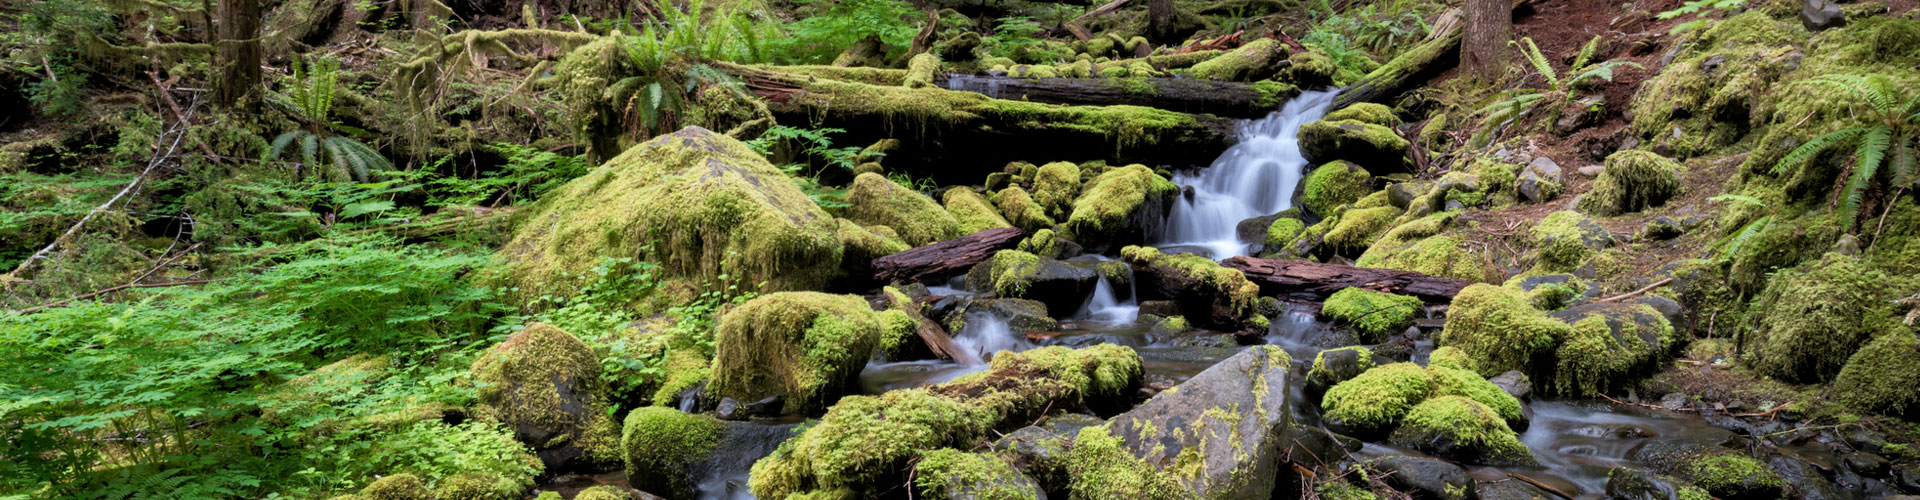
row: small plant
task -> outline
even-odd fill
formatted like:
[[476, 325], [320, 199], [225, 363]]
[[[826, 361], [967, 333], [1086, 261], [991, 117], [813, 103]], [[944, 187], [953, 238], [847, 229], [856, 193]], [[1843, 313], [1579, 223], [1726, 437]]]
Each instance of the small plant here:
[[1566, 74], [1571, 75], [1563, 79], [1530, 37], [1510, 43], [1519, 49], [1523, 57], [1545, 80], [1547, 85], [1545, 89], [1523, 88], [1505, 91], [1495, 96], [1493, 102], [1475, 111], [1474, 115], [1486, 116], [1481, 127], [1471, 140], [1474, 145], [1483, 146], [1490, 142], [1494, 132], [1501, 127], [1534, 115], [1543, 104], [1550, 104], [1548, 118], [1556, 118], [1561, 109], [1573, 99], [1575, 91], [1586, 89], [1595, 81], [1612, 81], [1614, 68], [1624, 66], [1640, 68], [1639, 64], [1627, 61], [1605, 61], [1596, 63], [1592, 61], [1602, 38], [1596, 35], [1577, 54]]
[[1695, 15], [1694, 19], [1676, 25], [1670, 30], [1670, 34], [1677, 34], [1698, 28], [1711, 21], [1709, 15], [1719, 12], [1731, 12], [1743, 7], [1747, 0], [1692, 0], [1683, 3], [1681, 7], [1660, 13], [1655, 16], [1658, 20], [1669, 20], [1690, 14]]
[[375, 171], [392, 169], [391, 163], [376, 150], [357, 140], [334, 133], [340, 131], [361, 135], [370, 135], [363, 130], [347, 126], [331, 119], [330, 111], [336, 96], [336, 82], [339, 62], [321, 57], [303, 66], [298, 58], [292, 63], [292, 76], [286, 85], [286, 92], [276, 95], [275, 100], [289, 110], [304, 127], [282, 133], [272, 141], [266, 159], [277, 160], [285, 154], [289, 146], [298, 144], [302, 169], [327, 167], [326, 176], [337, 179], [349, 178], [363, 182], [370, 180]]
[[789, 62], [804, 64], [823, 64], [833, 61], [837, 55], [856, 42], [869, 36], [877, 36], [885, 47], [903, 48], [909, 46], [917, 31], [913, 21], [926, 18], [909, 3], [898, 0], [799, 0], [798, 5], [817, 8], [811, 14], [789, 25], [790, 35], [773, 40], [770, 45]]
[[695, 0], [683, 11], [673, 8], [663, 9], [662, 19], [645, 23], [638, 34], [620, 39], [636, 74], [615, 81], [606, 92], [643, 130], [654, 132], [677, 128], [679, 116], [692, 96], [706, 86], [717, 85], [742, 97], [748, 97], [742, 84], [732, 77], [698, 61], [762, 62], [766, 57], [761, 26], [737, 11], [703, 20], [699, 14], [704, 8], [704, 2]]
[[994, 34], [983, 38], [982, 42], [990, 55], [1010, 58], [1025, 62], [1045, 62], [1040, 58], [1036, 58], [1032, 52], [1043, 44], [1038, 35], [1045, 30], [1040, 24], [1026, 17], [1014, 17], [997, 18], [998, 24], [994, 29]]
[[[778, 125], [768, 129], [761, 136], [746, 143], [750, 148], [772, 160], [779, 156], [775, 151], [778, 147], [800, 162], [777, 163], [814, 202], [823, 208], [839, 208], [850, 206], [843, 201], [845, 191], [821, 185], [816, 176], [822, 169], [835, 168], [851, 171], [855, 168], [861, 155], [859, 147], [833, 147], [829, 134], [844, 133], [842, 129], [831, 128], [805, 129], [782, 125]], [[807, 161], [818, 161], [817, 167], [809, 168]]]
[[1917, 156], [1915, 140], [1920, 138], [1920, 94], [1914, 94], [1903, 103], [1897, 99], [1906, 91], [1894, 87], [1887, 79], [1844, 74], [1829, 74], [1801, 82], [1806, 84], [1832, 86], [1845, 91], [1868, 108], [1855, 116], [1861, 117], [1861, 125], [1835, 131], [1808, 141], [1787, 154], [1774, 166], [1773, 175], [1783, 175], [1791, 169], [1806, 164], [1825, 151], [1851, 146], [1855, 162], [1840, 175], [1845, 182], [1831, 203], [1845, 217], [1844, 229], [1851, 232], [1857, 226], [1860, 210], [1869, 189], [1879, 178], [1885, 177], [1889, 189], [1920, 187], [1920, 160]]

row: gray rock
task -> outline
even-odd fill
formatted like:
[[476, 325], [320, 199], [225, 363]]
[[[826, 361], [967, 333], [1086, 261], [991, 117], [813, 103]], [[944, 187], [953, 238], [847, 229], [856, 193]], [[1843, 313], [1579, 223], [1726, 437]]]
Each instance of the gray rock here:
[[1139, 314], [1144, 315], [1173, 316], [1177, 316], [1181, 314], [1180, 306], [1174, 301], [1168, 300], [1150, 300], [1140, 302], [1140, 307]]
[[1358, 439], [1343, 435], [1318, 427], [1305, 426], [1294, 424], [1291, 431], [1292, 439], [1291, 445], [1287, 451], [1288, 462], [1305, 465], [1310, 467], [1319, 466], [1333, 467], [1347, 459], [1348, 454], [1359, 452], [1365, 444]]
[[1800, 10], [1800, 19], [1805, 27], [1811, 31], [1818, 31], [1843, 26], [1847, 23], [1845, 12], [1833, 0], [1803, 0], [1803, 4]]
[[1431, 181], [1415, 181], [1395, 182], [1387, 188], [1389, 202], [1398, 208], [1407, 208], [1413, 200], [1428, 193], [1434, 185]]
[[1676, 392], [1670, 393], [1661, 398], [1657, 405], [1671, 409], [1686, 409], [1689, 405], [1689, 398], [1684, 394]]
[[1372, 461], [1372, 468], [1384, 475], [1383, 481], [1391, 488], [1410, 495], [1414, 499], [1433, 499], [1458, 500], [1467, 496], [1450, 492], [1464, 493], [1473, 491], [1475, 482], [1465, 469], [1458, 465], [1437, 459], [1408, 457], [1391, 457]]
[[1597, 177], [1604, 169], [1604, 165], [1591, 165], [1587, 166], [1581, 167], [1577, 170], [1578, 174], [1588, 177]]
[[1558, 498], [1549, 493], [1520, 480], [1512, 479], [1490, 481], [1478, 481], [1475, 487], [1475, 494], [1479, 500], [1530, 500]]
[[1620, 500], [1678, 500], [1680, 490], [1689, 484], [1675, 478], [1629, 467], [1616, 467], [1609, 472], [1605, 489], [1606, 495], [1610, 498]]
[[1310, 394], [1320, 393], [1333, 386], [1359, 375], [1374, 365], [1371, 357], [1361, 358], [1362, 350], [1354, 348], [1337, 348], [1319, 351], [1313, 363], [1317, 369], [1309, 371], [1306, 387]]
[[1662, 296], [1646, 295], [1634, 299], [1633, 303], [1645, 304], [1657, 311], [1668, 319], [1669, 323], [1677, 329], [1681, 328], [1686, 320], [1684, 309], [1682, 305], [1672, 299]]
[[[1041, 300], [1052, 310], [1065, 311], [1077, 310], [1094, 289], [1099, 274], [1092, 269], [1041, 256], [1035, 269], [1022, 273], [1027, 285], [1013, 297]], [[966, 275], [967, 288], [977, 292], [986, 293], [994, 292], [992, 276], [994, 260], [990, 259], [973, 267]]]
[[[1782, 477], [1791, 488], [1795, 498], [1805, 500], [1837, 500], [1849, 497], [1844, 494], [1813, 465], [1807, 462], [1784, 456], [1775, 456], [1766, 461], [1767, 465]], [[1751, 498], [1776, 498], [1774, 495], [1755, 495]]]
[[1285, 351], [1276, 346], [1255, 346], [1246, 349], [1194, 376], [1171, 391], [1163, 391], [1129, 412], [1114, 417], [1105, 424], [1109, 432], [1122, 439], [1124, 448], [1148, 463], [1167, 468], [1190, 458], [1178, 458], [1184, 453], [1193, 453], [1198, 462], [1193, 475], [1178, 475], [1176, 480], [1200, 499], [1271, 498], [1283, 475], [1292, 475], [1283, 464], [1291, 427], [1288, 392], [1291, 362]]
[[1667, 216], [1658, 216], [1648, 220], [1636, 236], [1641, 239], [1662, 241], [1676, 238], [1685, 233], [1685, 229], [1679, 221]]
[[1276, 220], [1284, 218], [1301, 219], [1300, 209], [1289, 209], [1278, 213], [1245, 219], [1239, 222], [1236, 227], [1236, 234], [1242, 243], [1255, 244], [1262, 244], [1266, 241], [1269, 230]]
[[1842, 456], [1842, 461], [1847, 468], [1863, 476], [1872, 477], [1884, 477], [1889, 471], [1890, 462], [1886, 459], [1872, 453], [1862, 452], [1853, 452]]
[[1533, 386], [1528, 376], [1516, 370], [1510, 370], [1488, 380], [1508, 394], [1524, 402], [1528, 400]]
[[1444, 211], [1456, 211], [1463, 210], [1467, 207], [1459, 201], [1455, 200], [1447, 200], [1444, 206]]
[[1527, 165], [1516, 181], [1516, 189], [1523, 198], [1534, 203], [1541, 203], [1550, 200], [1559, 194], [1564, 182], [1564, 174], [1562, 169], [1550, 158], [1542, 156], [1536, 158]]

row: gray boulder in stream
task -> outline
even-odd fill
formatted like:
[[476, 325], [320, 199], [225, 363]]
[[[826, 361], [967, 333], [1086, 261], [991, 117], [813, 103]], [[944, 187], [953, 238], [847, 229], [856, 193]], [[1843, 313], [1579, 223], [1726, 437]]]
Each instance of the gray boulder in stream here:
[[1291, 429], [1288, 392], [1291, 376], [1291, 358], [1278, 346], [1254, 346], [1220, 362], [1171, 390], [1164, 391], [1134, 409], [1109, 419], [1104, 429], [1120, 440], [1122, 449], [1173, 478], [1183, 488], [1201, 499], [1271, 498], [1282, 474], [1292, 474], [1284, 467]]
[[629, 483], [632, 487], [672, 500], [712, 497], [730, 497], [728, 481], [737, 480], [744, 483], [754, 462], [771, 453], [784, 441], [793, 435], [794, 424], [772, 425], [721, 421], [706, 415], [688, 414], [665, 406], [634, 409], [626, 418], [621, 442]]
[[1093, 291], [1099, 278], [1099, 273], [1089, 268], [1075, 265], [1017, 250], [1003, 250], [974, 267], [966, 275], [966, 286], [974, 291], [995, 293], [1001, 297], [1026, 298], [1042, 301], [1053, 311], [1076, 311]]

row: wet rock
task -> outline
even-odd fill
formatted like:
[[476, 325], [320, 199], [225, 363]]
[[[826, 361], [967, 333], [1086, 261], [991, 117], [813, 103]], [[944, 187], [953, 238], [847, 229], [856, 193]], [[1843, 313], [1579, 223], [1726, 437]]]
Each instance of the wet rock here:
[[1464, 468], [1449, 462], [1427, 458], [1403, 457], [1392, 457], [1374, 460], [1370, 467], [1383, 476], [1383, 481], [1390, 487], [1407, 494], [1418, 500], [1464, 500], [1474, 488], [1475, 482]]
[[1516, 370], [1509, 370], [1489, 380], [1493, 384], [1515, 398], [1524, 402], [1528, 400], [1533, 386], [1529, 378], [1524, 374]]
[[1882, 446], [1886, 441], [1886, 436], [1878, 432], [1868, 431], [1855, 431], [1845, 434], [1843, 437], [1846, 444], [1858, 450], [1867, 451], [1880, 451]]
[[1365, 123], [1356, 120], [1318, 121], [1301, 126], [1298, 136], [1301, 149], [1313, 163], [1323, 163], [1338, 160], [1365, 162], [1369, 170], [1386, 171], [1401, 171], [1406, 169], [1406, 156], [1410, 143], [1386, 126]]
[[1735, 452], [1722, 452], [1688, 458], [1678, 469], [1677, 475], [1686, 479], [1718, 498], [1725, 500], [1766, 500], [1782, 498], [1787, 490], [1787, 481], [1765, 464], [1748, 456]]
[[1909, 493], [1920, 493], [1920, 464], [1903, 464], [1893, 468], [1894, 483], [1899, 489]]
[[[874, 311], [862, 297], [811, 292], [783, 292], [764, 295], [734, 307], [720, 317], [715, 332], [715, 351], [707, 395], [714, 400], [730, 397], [743, 401], [758, 401], [778, 395], [783, 401], [782, 413], [797, 413], [821, 410], [856, 386], [856, 377], [871, 357], [882, 336], [895, 334], [902, 324], [909, 329], [914, 322], [899, 311]], [[830, 350], [812, 346], [835, 346]]]
[[1556, 498], [1548, 492], [1516, 479], [1506, 479], [1490, 481], [1477, 481], [1474, 491], [1478, 500], [1538, 500]]
[[1564, 185], [1564, 179], [1562, 168], [1549, 157], [1542, 156], [1534, 159], [1527, 165], [1516, 181], [1516, 191], [1527, 200], [1534, 203], [1541, 203], [1549, 200], [1558, 195]]
[[1466, 209], [1466, 205], [1458, 200], [1446, 200], [1444, 207], [1444, 211], [1460, 211]]
[[1278, 213], [1262, 216], [1249, 218], [1238, 222], [1236, 226], [1236, 235], [1242, 243], [1253, 244], [1261, 244], [1267, 242], [1269, 230], [1275, 221], [1281, 219], [1293, 219], [1298, 220], [1302, 217], [1298, 209], [1290, 209]]
[[1058, 328], [1058, 322], [1050, 317], [1051, 305], [1034, 300], [1011, 298], [976, 300], [968, 308], [969, 312], [979, 311], [991, 314], [1008, 322], [1009, 327], [1019, 330], [1033, 331], [1040, 330], [1052, 330]]
[[1365, 444], [1358, 439], [1338, 434], [1323, 428], [1293, 424], [1291, 431], [1292, 439], [1287, 453], [1288, 461], [1312, 467], [1319, 466], [1333, 466], [1345, 460], [1348, 454], [1359, 452]]
[[1045, 490], [1055, 492], [1062, 492], [1067, 483], [1066, 458], [1074, 437], [1080, 429], [1101, 425], [1106, 421], [1096, 417], [1080, 414], [1068, 414], [1049, 418], [1041, 424], [1023, 427], [1005, 435], [993, 442], [990, 449], [1011, 457], [1013, 465], [1038, 480]]
[[1140, 309], [1138, 314], [1145, 315], [1170, 316], [1178, 316], [1181, 314], [1179, 305], [1175, 301], [1169, 300], [1149, 300], [1139, 302]]
[[[1706, 493], [1689, 484], [1675, 478], [1629, 467], [1616, 467], [1609, 472], [1605, 490], [1608, 497], [1618, 500], [1677, 500], [1698, 498]], [[1686, 492], [1690, 492], [1696, 496], [1688, 496]]]
[[726, 479], [745, 476], [755, 461], [769, 454], [792, 434], [793, 424], [773, 425], [721, 421], [708, 416], [683, 413], [670, 408], [648, 407], [633, 410], [626, 418], [621, 445], [628, 474], [628, 482], [632, 487], [674, 500], [699, 498], [703, 490], [724, 488]]
[[1205, 370], [1171, 391], [1164, 391], [1134, 409], [1111, 419], [1104, 428], [1122, 441], [1122, 449], [1156, 467], [1171, 468], [1177, 463], [1191, 464], [1193, 472], [1176, 474], [1176, 480], [1198, 498], [1215, 499], [1270, 497], [1282, 475], [1292, 476], [1281, 460], [1289, 443], [1290, 417], [1288, 392], [1291, 362], [1285, 351], [1276, 346], [1253, 346]]
[[1432, 188], [1434, 184], [1430, 181], [1415, 181], [1396, 182], [1387, 188], [1389, 202], [1399, 208], [1408, 208], [1413, 201], [1421, 196], [1426, 195]]
[[1005, 298], [1027, 298], [1045, 302], [1049, 310], [1068, 311], [1077, 310], [1092, 292], [1100, 275], [1095, 270], [1016, 250], [1003, 250], [977, 265], [967, 273], [965, 280], [968, 288], [978, 292], [993, 293]]
[[1842, 462], [1846, 468], [1866, 477], [1885, 477], [1890, 470], [1890, 462], [1884, 458], [1874, 454], [1865, 452], [1851, 452], [1842, 456]]
[[1837, 500], [1850, 497], [1837, 488], [1834, 483], [1828, 480], [1816, 466], [1804, 461], [1785, 456], [1775, 456], [1766, 461], [1771, 469], [1790, 486], [1794, 498], [1804, 500]]
[[1264, 336], [1270, 324], [1258, 315], [1259, 287], [1250, 281], [1239, 271], [1224, 267], [1210, 259], [1201, 256], [1165, 254], [1152, 247], [1127, 246], [1121, 250], [1122, 258], [1135, 269], [1135, 290], [1141, 299], [1174, 300], [1180, 307], [1182, 316], [1197, 327], [1245, 335]]
[[1799, 17], [1805, 27], [1811, 31], [1819, 31], [1846, 25], [1846, 15], [1839, 5], [1832, 0], [1803, 0], [1799, 13]]
[[1497, 465], [1534, 465], [1538, 462], [1499, 413], [1491, 407], [1464, 396], [1443, 396], [1429, 399], [1412, 408], [1388, 440], [1394, 444], [1418, 449], [1438, 457], [1470, 463]]
[[1646, 305], [1666, 318], [1670, 324], [1676, 326], [1683, 325], [1686, 320], [1684, 307], [1675, 300], [1663, 296], [1651, 295], [1645, 295], [1633, 299], [1633, 303]]
[[1689, 403], [1689, 399], [1686, 394], [1677, 393], [1670, 393], [1663, 397], [1658, 403], [1659, 406], [1672, 409], [1684, 409], [1688, 407]]
[[733, 398], [725, 396], [715, 408], [715, 416], [723, 420], [744, 420], [746, 417], [738, 412], [739, 406], [739, 402]]
[[1684, 234], [1685, 230], [1678, 221], [1666, 216], [1657, 216], [1647, 221], [1637, 234], [1637, 239], [1662, 241], [1674, 239]]
[[1358, 376], [1374, 366], [1372, 351], [1364, 346], [1351, 346], [1334, 349], [1324, 350], [1318, 352], [1308, 374], [1306, 389], [1309, 394], [1318, 394], [1335, 385]]

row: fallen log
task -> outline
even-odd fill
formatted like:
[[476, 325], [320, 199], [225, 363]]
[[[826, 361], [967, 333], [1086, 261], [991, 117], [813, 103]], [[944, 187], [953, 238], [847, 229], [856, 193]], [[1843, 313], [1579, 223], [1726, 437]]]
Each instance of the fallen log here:
[[978, 93], [993, 98], [1070, 105], [1136, 105], [1186, 113], [1200, 113], [1239, 118], [1259, 118], [1272, 112], [1299, 93], [1293, 86], [1274, 82], [1246, 83], [1191, 79], [1161, 78], [1025, 78], [963, 75], [936, 76], [936, 85], [948, 89]]
[[960, 275], [1000, 250], [1014, 248], [1027, 233], [1019, 228], [996, 228], [984, 230], [962, 237], [931, 244], [876, 258], [872, 262], [876, 279], [884, 283], [911, 283]]
[[921, 304], [894, 289], [889, 287], [884, 295], [887, 300], [889, 308], [901, 311], [917, 323], [916, 334], [924, 342], [930, 353], [939, 358], [954, 360], [963, 364], [977, 364], [981, 361], [971, 352], [956, 345], [947, 331], [937, 323], [924, 316]]
[[1464, 36], [1464, 23], [1460, 21], [1461, 11], [1456, 7], [1441, 14], [1429, 38], [1364, 76], [1336, 98], [1331, 110], [1337, 110], [1359, 102], [1374, 102], [1394, 97], [1428, 80], [1458, 63], [1458, 48]]
[[1431, 276], [1414, 272], [1388, 269], [1366, 268], [1308, 261], [1233, 257], [1220, 262], [1226, 267], [1239, 270], [1246, 278], [1260, 286], [1262, 295], [1277, 295], [1296, 300], [1321, 301], [1338, 290], [1356, 287], [1418, 297], [1429, 303], [1447, 303], [1472, 281]]

